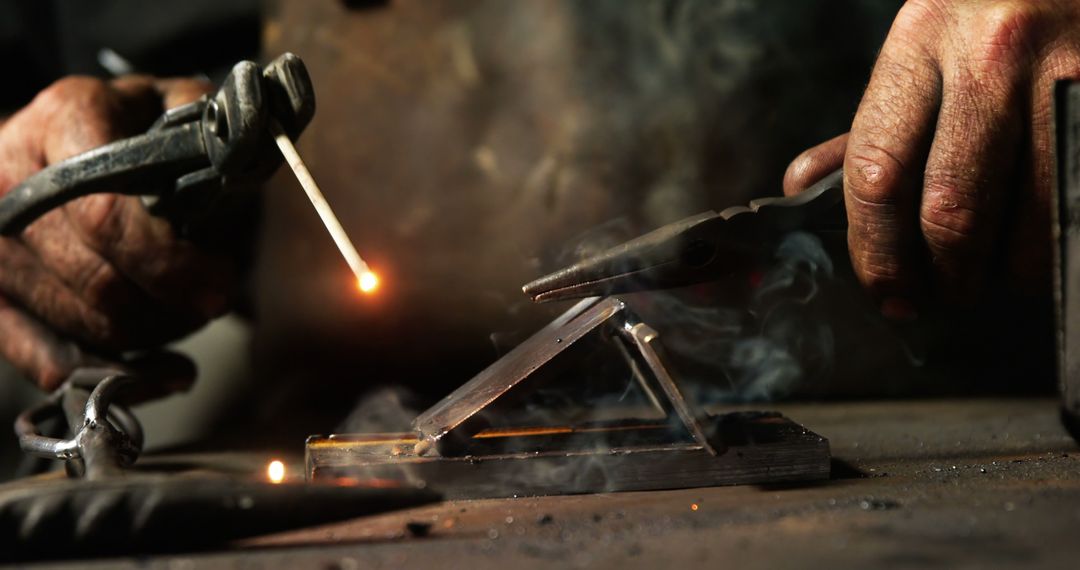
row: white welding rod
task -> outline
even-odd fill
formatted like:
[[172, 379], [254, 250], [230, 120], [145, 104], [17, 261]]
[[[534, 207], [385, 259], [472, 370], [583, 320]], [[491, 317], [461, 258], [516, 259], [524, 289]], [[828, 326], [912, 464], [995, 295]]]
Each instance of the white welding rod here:
[[283, 155], [335, 243], [339, 250], [358, 280], [370, 271], [369, 266], [360, 256], [296, 150], [292, 142], [277, 121], [270, 120], [270, 131]]

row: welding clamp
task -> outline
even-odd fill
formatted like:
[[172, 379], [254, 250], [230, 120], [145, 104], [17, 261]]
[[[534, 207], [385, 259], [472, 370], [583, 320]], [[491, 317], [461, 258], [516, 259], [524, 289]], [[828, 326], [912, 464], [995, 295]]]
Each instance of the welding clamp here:
[[731, 207], [719, 212], [709, 211], [667, 225], [524, 285], [522, 290], [536, 302], [565, 300], [685, 286], [708, 282], [763, 267], [775, 253], [776, 247], [787, 233], [803, 231], [823, 237], [841, 237], [846, 234], [847, 223], [843, 192], [843, 171], [837, 170], [796, 196], [753, 200], [748, 206]]
[[0, 235], [14, 236], [43, 214], [74, 199], [94, 193], [105, 192], [141, 196], [151, 212], [171, 220], [182, 234], [231, 190], [266, 180], [282, 162], [267, 128], [274, 121], [294, 140], [310, 122], [315, 110], [314, 91], [304, 63], [295, 54], [285, 53], [264, 68], [249, 60], [236, 64], [215, 94], [165, 112], [145, 134], [117, 141], [49, 166], [24, 181], [0, 199]]

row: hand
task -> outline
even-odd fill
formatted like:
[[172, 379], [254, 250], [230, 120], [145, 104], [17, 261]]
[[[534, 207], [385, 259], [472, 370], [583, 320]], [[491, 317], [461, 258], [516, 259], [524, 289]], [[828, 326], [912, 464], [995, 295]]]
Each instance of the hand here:
[[[233, 272], [229, 261], [211, 256], [177, 238], [168, 222], [150, 215], [137, 197], [97, 194], [74, 201], [43, 216], [17, 237], [0, 239], [0, 354], [45, 390], [53, 389], [78, 365], [101, 361], [90, 353], [107, 354], [153, 346], [192, 331], [226, 311]], [[207, 83], [191, 80], [156, 80], [146, 77], [128, 77], [108, 82], [75, 76], [55, 82], [0, 127], [0, 195], [5, 194], [25, 178], [51, 164], [115, 140], [144, 131], [164, 109], [189, 102], [211, 89]]]
[[912, 318], [923, 302], [969, 303], [974, 302], [991, 269], [1025, 292], [1049, 292], [1051, 256], [1050, 211], [1053, 161], [1051, 131], [1051, 101], [1055, 79], [1080, 78], [1080, 3], [1070, 0], [909, 0], [898, 14], [880, 54], [848, 135], [843, 135], [805, 152], [792, 163], [785, 178], [785, 194], [795, 194], [843, 163], [851, 258], [859, 280], [881, 303], [883, 313], [894, 318]]

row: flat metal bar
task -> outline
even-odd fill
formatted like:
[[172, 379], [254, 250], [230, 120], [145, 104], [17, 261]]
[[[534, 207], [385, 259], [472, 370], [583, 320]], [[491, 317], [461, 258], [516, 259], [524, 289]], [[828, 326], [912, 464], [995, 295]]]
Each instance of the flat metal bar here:
[[581, 301], [545, 327], [416, 418], [412, 424], [419, 438], [422, 453], [430, 450], [441, 438], [527, 378], [555, 356], [605, 322], [625, 307], [621, 300], [590, 298]]
[[636, 323], [623, 328], [634, 342], [656, 381], [664, 392], [673, 410], [698, 444], [711, 455], [716, 455], [725, 451], [722, 442], [710, 442], [700, 424], [707, 417], [704, 411], [698, 407], [692, 408], [680, 391], [667, 365], [661, 355], [659, 345], [655, 342], [660, 336], [656, 331], [643, 323]]
[[[307, 445], [307, 475], [310, 480], [362, 485], [366, 481], [406, 482], [425, 485], [451, 499], [482, 498], [633, 491], [824, 480], [830, 476], [831, 460], [828, 440], [776, 413], [749, 412], [728, 414], [710, 419], [710, 428], [729, 444], [730, 452], [713, 456], [695, 442], [675, 442], [667, 444], [619, 447], [604, 450], [550, 451], [444, 457], [411, 454], [404, 444], [399, 455], [366, 451], [363, 435], [350, 436], [336, 443], [330, 438], [312, 438]], [[371, 436], [375, 445], [385, 444], [377, 434]]]
[[1055, 87], [1055, 134], [1057, 149], [1057, 191], [1054, 196], [1054, 239], [1055, 257], [1054, 286], [1057, 323], [1058, 357], [1058, 377], [1062, 396], [1063, 416], [1066, 426], [1076, 438], [1080, 439], [1080, 304], [1075, 297], [1080, 291], [1080, 81], [1061, 81]]

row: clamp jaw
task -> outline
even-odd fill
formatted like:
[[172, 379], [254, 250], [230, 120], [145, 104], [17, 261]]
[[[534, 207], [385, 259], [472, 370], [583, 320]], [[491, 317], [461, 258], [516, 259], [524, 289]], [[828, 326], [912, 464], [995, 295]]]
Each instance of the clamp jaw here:
[[236, 64], [215, 95], [166, 111], [145, 134], [111, 143], [43, 169], [0, 198], [0, 235], [14, 236], [43, 214], [74, 199], [102, 191], [141, 196], [153, 213], [169, 218], [183, 232], [186, 223], [213, 208], [213, 204], [229, 189], [267, 179], [282, 162], [267, 128], [275, 120], [291, 138], [297, 137], [312, 119], [315, 109], [314, 89], [301, 58], [286, 52], [264, 68], [248, 60]]
[[[137, 419], [126, 407], [112, 403], [119, 389], [135, 381], [133, 377], [119, 370], [103, 368], [80, 368], [71, 375], [64, 384], [41, 403], [25, 411], [16, 419], [15, 429], [21, 447], [25, 452], [42, 457], [67, 461], [68, 474], [93, 480], [119, 475], [134, 462], [141, 450], [143, 441], [142, 429]], [[39, 425], [57, 416], [63, 416], [72, 435], [68, 440], [42, 435]]]

